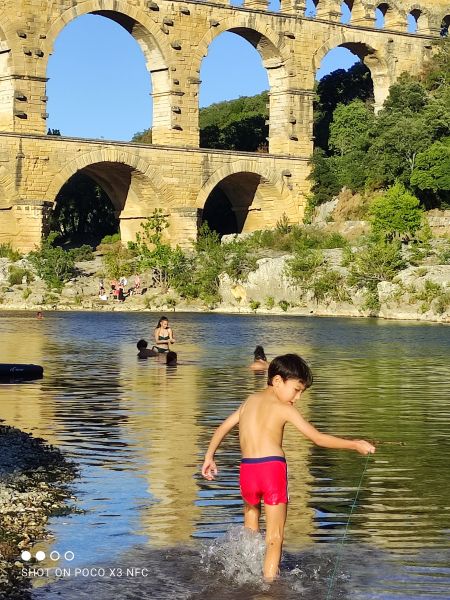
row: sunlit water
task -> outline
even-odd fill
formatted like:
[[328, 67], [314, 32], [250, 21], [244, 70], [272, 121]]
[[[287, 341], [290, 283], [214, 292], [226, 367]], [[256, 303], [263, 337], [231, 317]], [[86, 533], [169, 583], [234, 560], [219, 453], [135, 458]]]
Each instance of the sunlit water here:
[[[73, 490], [81, 513], [52, 519], [49, 524], [55, 540], [38, 544], [33, 550], [44, 549], [48, 558], [35, 566], [50, 571], [33, 577], [35, 599], [121, 598], [260, 599], [377, 599], [450, 598], [449, 485], [448, 467], [450, 418], [449, 372], [450, 330], [448, 326], [347, 319], [171, 314], [181, 365], [171, 369], [154, 359], [137, 361], [135, 342], [142, 336], [150, 340], [159, 314], [48, 313], [42, 322], [27, 313], [0, 314], [1, 362], [33, 362], [45, 366], [45, 379], [28, 384], [0, 385], [0, 419], [47, 439], [82, 466]], [[238, 485], [239, 448], [236, 434], [230, 434], [217, 455], [220, 472], [215, 483], [202, 480], [198, 471], [212, 431], [249, 393], [264, 387], [265, 377], [247, 370], [255, 344], [262, 344], [270, 357], [293, 350], [309, 360], [315, 375], [314, 385], [302, 398], [299, 409], [320, 429], [334, 434], [378, 440], [377, 454], [368, 460], [355, 454], [315, 448], [292, 429], [286, 428], [285, 445], [289, 468], [290, 503], [280, 581], [268, 587], [260, 579], [263, 539], [242, 529], [242, 506]]]

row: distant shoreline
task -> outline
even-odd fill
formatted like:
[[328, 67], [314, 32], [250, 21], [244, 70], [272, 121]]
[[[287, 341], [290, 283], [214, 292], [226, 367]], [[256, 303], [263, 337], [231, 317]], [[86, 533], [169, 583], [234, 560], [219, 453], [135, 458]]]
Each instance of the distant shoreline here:
[[300, 317], [364, 319], [390, 321], [404, 321], [420, 323], [430, 323], [444, 325], [450, 324], [450, 317], [435, 315], [431, 318], [429, 315], [409, 316], [399, 312], [395, 317], [391, 314], [387, 316], [381, 315], [357, 314], [353, 311], [326, 312], [320, 309], [314, 310], [294, 308], [284, 311], [278, 308], [270, 310], [266, 309], [259, 309], [255, 312], [244, 306], [240, 311], [233, 306], [225, 305], [210, 310], [189, 305], [179, 306], [175, 309], [165, 306], [148, 309], [136, 306], [131, 307], [124, 302], [116, 305], [106, 305], [99, 307], [88, 308], [77, 306], [59, 306], [52, 308], [39, 305], [28, 307], [9, 305], [0, 307], [0, 314], [16, 312], [27, 313], [33, 313], [40, 311], [44, 313], [106, 313], [115, 312], [126, 313], [159, 314], [165, 313], [170, 316], [177, 313], [241, 315], [246, 316], [277, 316]]

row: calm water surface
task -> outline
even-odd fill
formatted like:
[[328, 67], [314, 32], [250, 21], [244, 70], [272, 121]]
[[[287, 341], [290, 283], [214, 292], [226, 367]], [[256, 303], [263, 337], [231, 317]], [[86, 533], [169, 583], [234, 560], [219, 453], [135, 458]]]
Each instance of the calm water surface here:
[[[48, 313], [42, 322], [25, 313], [2, 313], [0, 362], [33, 362], [45, 366], [45, 379], [34, 383], [0, 386], [0, 419], [50, 441], [81, 465], [81, 475], [74, 486], [79, 514], [55, 518], [48, 523], [55, 539], [35, 545], [48, 555], [38, 566], [49, 569], [49, 576], [33, 576], [35, 599], [121, 598], [262, 599], [324, 598], [379, 599], [450, 598], [449, 483], [448, 467], [450, 422], [450, 328], [446, 326], [345, 319], [177, 314], [170, 315], [181, 364], [172, 370], [156, 360], [137, 361], [135, 343], [141, 336], [150, 340], [159, 314]], [[220, 475], [214, 483], [199, 478], [199, 467], [213, 429], [250, 393], [265, 386], [264, 377], [247, 371], [255, 344], [262, 344], [270, 357], [289, 351], [299, 352], [311, 363], [315, 376], [314, 386], [301, 398], [300, 411], [320, 429], [338, 435], [378, 440], [377, 454], [368, 460], [356, 454], [315, 448], [292, 429], [286, 429], [285, 445], [290, 477], [290, 502], [281, 581], [268, 588], [257, 578], [262, 540], [245, 538], [237, 476], [239, 456], [237, 435], [231, 434], [217, 454]], [[56, 579], [55, 568], [67, 571]], [[93, 568], [105, 569], [104, 575], [92, 572]], [[345, 529], [353, 505], [353, 512], [346, 534]], [[354, 502], [365, 467], [358, 499]]]

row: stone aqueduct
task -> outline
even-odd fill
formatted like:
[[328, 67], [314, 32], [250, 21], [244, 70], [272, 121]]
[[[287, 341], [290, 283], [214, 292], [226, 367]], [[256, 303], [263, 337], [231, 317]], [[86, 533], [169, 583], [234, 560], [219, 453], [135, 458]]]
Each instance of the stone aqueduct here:
[[[345, 0], [353, 13], [349, 24], [341, 24], [341, 0], [318, 0], [316, 17], [305, 18], [305, 0], [282, 0], [279, 12], [268, 11], [267, 0], [244, 0], [243, 6], [232, 6], [225, 0], [0, 0], [0, 243], [8, 242], [24, 252], [34, 248], [45, 232], [47, 218], [62, 186], [77, 172], [86, 173], [107, 191], [119, 216], [123, 241], [133, 239], [140, 223], [159, 206], [170, 216], [170, 238], [181, 245], [195, 236], [205, 203], [216, 185], [230, 197], [240, 230], [248, 231], [273, 225], [284, 212], [293, 223], [301, 220], [308, 186], [308, 158], [312, 152], [313, 90], [315, 74], [328, 51], [341, 45], [356, 54], [370, 69], [374, 85], [376, 108], [381, 107], [389, 88], [402, 72], [416, 73], [432, 53], [432, 39], [438, 37], [442, 23], [450, 20], [447, 0], [380, 0]], [[125, 28], [142, 47], [152, 82], [153, 110], [153, 145], [47, 136], [46, 84], [47, 63], [59, 32], [76, 17], [90, 13], [112, 19]], [[269, 154], [199, 149], [198, 101], [200, 66], [211, 42], [224, 31], [233, 32], [248, 41], [259, 52], [269, 80]], [[377, 6], [385, 15], [384, 29], [375, 29], [375, 10]], [[407, 14], [417, 19], [417, 31], [413, 34], [407, 32]]]

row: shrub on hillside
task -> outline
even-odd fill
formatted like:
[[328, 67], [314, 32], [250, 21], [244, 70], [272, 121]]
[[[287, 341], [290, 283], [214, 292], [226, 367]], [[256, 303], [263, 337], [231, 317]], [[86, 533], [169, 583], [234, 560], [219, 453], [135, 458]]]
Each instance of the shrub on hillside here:
[[25, 268], [19, 267], [13, 265], [9, 267], [8, 281], [11, 286], [18, 285], [22, 284], [24, 277], [26, 283], [30, 283], [34, 280], [34, 276], [30, 270]]
[[75, 262], [88, 261], [93, 260], [94, 257], [93, 252], [93, 248], [89, 245], [85, 244], [77, 248], [70, 250]]
[[17, 251], [12, 248], [11, 244], [7, 243], [8, 244], [2, 243], [4, 244], [0, 244], [0, 258], [7, 258], [13, 262], [20, 260], [21, 256], [21, 254]]
[[60, 247], [53, 247], [53, 243], [58, 234], [52, 233], [43, 241], [40, 249], [30, 253], [28, 258], [41, 279], [43, 279], [50, 289], [61, 290], [66, 282], [74, 275], [75, 268], [74, 264], [75, 262], [72, 253], [64, 250]]

